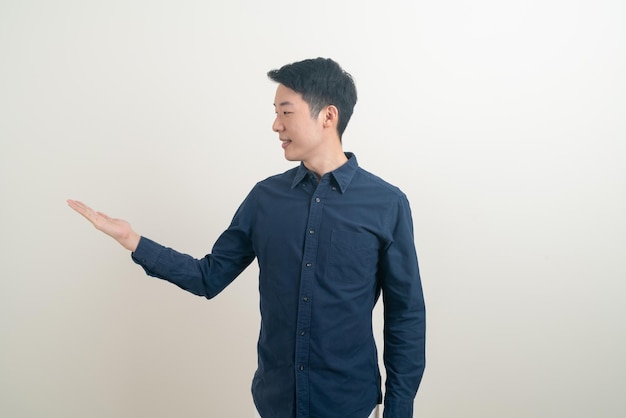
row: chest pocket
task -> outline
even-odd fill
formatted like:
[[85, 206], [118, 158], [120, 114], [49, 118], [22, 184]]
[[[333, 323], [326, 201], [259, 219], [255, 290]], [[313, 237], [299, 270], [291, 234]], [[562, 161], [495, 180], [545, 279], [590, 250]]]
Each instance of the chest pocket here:
[[341, 281], [348, 282], [374, 280], [376, 276], [378, 262], [379, 246], [378, 238], [370, 233], [333, 230], [331, 236], [331, 243], [328, 256], [327, 278], [331, 281]]

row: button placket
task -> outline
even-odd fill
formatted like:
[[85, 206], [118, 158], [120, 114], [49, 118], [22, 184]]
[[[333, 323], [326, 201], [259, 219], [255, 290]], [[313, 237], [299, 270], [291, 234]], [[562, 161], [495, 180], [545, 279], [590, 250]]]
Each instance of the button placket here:
[[[296, 349], [295, 350], [296, 390], [296, 399], [305, 400], [309, 398], [309, 365], [311, 311], [314, 298], [315, 268], [317, 264], [318, 242], [318, 231], [321, 223], [323, 211], [323, 200], [331, 188], [329, 176], [324, 176], [313, 189], [305, 188], [310, 193], [309, 215], [307, 220], [304, 246], [303, 261], [300, 284], [300, 302], [298, 308]], [[302, 412], [302, 416], [308, 416], [308, 404], [298, 402], [297, 410]]]

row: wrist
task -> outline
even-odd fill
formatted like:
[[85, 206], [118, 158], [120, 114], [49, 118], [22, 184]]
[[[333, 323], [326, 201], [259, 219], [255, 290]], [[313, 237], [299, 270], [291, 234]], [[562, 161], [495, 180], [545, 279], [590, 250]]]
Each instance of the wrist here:
[[119, 242], [123, 247], [132, 252], [135, 252], [141, 238], [141, 236], [134, 231], [131, 230], [127, 236], [122, 239], [119, 240]]

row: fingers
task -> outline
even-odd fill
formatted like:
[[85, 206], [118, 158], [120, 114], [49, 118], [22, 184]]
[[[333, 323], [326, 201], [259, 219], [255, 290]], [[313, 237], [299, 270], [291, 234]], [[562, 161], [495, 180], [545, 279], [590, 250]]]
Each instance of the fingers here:
[[70, 207], [75, 210], [82, 213], [84, 212], [91, 211], [93, 210], [82, 202], [74, 200], [68, 199], [67, 202]]
[[88, 219], [90, 214], [96, 214], [93, 210], [83, 203], [79, 201], [71, 200], [67, 200], [68, 205], [74, 210], [82, 215]]
[[107, 221], [111, 219], [109, 217], [99, 212], [94, 211], [94, 210], [82, 202], [68, 199], [67, 202], [70, 207], [80, 214], [89, 221], [95, 226], [97, 227], [101, 220], [103, 219]]
[[100, 216], [106, 220], [109, 221], [114, 220], [111, 218], [107, 215], [101, 212], [97, 211], [95, 213], [99, 216]]

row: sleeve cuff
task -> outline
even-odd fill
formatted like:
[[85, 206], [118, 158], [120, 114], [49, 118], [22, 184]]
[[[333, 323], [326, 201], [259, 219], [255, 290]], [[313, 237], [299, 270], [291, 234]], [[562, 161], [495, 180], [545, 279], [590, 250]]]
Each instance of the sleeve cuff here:
[[154, 271], [162, 248], [162, 246], [147, 238], [142, 236], [135, 251], [131, 253], [132, 260], [136, 263], [144, 268], [148, 274]]
[[413, 418], [413, 407], [414, 405], [413, 400], [408, 401], [402, 400], [392, 399], [385, 397], [384, 403], [384, 407], [383, 418]]

